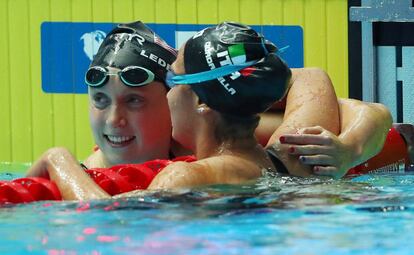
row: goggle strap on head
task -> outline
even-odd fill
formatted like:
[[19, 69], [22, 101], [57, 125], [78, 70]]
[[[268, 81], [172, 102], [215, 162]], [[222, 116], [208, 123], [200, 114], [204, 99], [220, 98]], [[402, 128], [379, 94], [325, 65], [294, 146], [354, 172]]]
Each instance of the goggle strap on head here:
[[264, 37], [261, 37], [261, 44], [264, 51], [266, 57], [268, 55], [269, 53], [269, 52], [266, 47], [265, 45], [265, 41]]
[[255, 61], [250, 61], [243, 64], [233, 65], [229, 65], [218, 68], [211, 70], [192, 74], [178, 75], [177, 75], [172, 78], [172, 82], [175, 84], [190, 84], [199, 83], [216, 79], [217, 78], [225, 76], [233, 73], [255, 64], [259, 61], [257, 60], [253, 60]]
[[288, 46], [285, 46], [277, 50], [276, 55], [280, 57], [282, 57], [280, 55], [285, 52], [289, 47], [290, 49], [290, 45], [286, 45]]

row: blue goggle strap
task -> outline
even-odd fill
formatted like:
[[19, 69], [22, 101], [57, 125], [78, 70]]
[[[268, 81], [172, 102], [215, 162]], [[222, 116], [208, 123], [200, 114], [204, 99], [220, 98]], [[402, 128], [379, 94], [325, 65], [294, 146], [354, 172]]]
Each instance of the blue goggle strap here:
[[[254, 61], [250, 61], [240, 65], [229, 65], [218, 68], [212, 70], [196, 73], [194, 74], [176, 75], [170, 79], [175, 84], [190, 84], [199, 83], [211, 80], [228, 75], [253, 65], [260, 61], [255, 60]], [[283, 47], [276, 52], [278, 56], [285, 51], [291, 46], [288, 45]]]
[[280, 58], [280, 54], [285, 52], [289, 47], [290, 49], [290, 45], [286, 45], [288, 46], [285, 46], [277, 50], [276, 55], [278, 55]]
[[233, 65], [229, 65], [218, 68], [211, 70], [197, 73], [193, 74], [177, 75], [175, 76], [171, 79], [174, 84], [190, 84], [199, 83], [211, 80], [228, 75], [245, 68], [253, 65], [259, 61], [255, 60], [254, 61], [250, 61], [245, 63], [246, 64]]

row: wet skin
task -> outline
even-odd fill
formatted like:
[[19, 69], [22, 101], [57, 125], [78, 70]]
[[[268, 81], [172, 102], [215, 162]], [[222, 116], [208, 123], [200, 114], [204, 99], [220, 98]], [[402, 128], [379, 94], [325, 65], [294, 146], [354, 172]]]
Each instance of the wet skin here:
[[[106, 165], [110, 165], [130, 163], [140, 163], [155, 158], [168, 158], [168, 154], [171, 140], [171, 124], [169, 111], [166, 96], [166, 89], [162, 83], [157, 82], [153, 82], [147, 85], [139, 87], [129, 87], [122, 83], [118, 76], [112, 75], [107, 83], [100, 87], [93, 87], [89, 88], [90, 107], [90, 121], [95, 141], [101, 151]], [[107, 68], [114, 72], [118, 69]]]

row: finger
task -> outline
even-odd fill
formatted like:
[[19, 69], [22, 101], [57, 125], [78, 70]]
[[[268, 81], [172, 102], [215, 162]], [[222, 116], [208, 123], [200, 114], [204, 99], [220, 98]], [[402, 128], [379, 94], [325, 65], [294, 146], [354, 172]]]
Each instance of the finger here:
[[309, 144], [318, 145], [328, 145], [332, 144], [333, 141], [332, 141], [331, 137], [324, 135], [303, 134], [302, 134], [288, 134], [281, 136], [279, 140], [283, 144], [288, 144], [307, 145], [311, 145]]
[[299, 156], [299, 160], [302, 164], [309, 165], [323, 165], [328, 166], [335, 165], [335, 160], [332, 156], [321, 154], [317, 154], [319, 155], [310, 155], [302, 156], [304, 155]]
[[336, 167], [332, 166], [314, 166], [312, 170], [315, 175], [325, 176], [329, 176], [337, 178], [340, 178], [345, 175], [346, 171], [345, 173]]
[[327, 155], [331, 154], [332, 150], [332, 148], [328, 146], [314, 145], [291, 145], [288, 149], [288, 153], [292, 155], [310, 155], [323, 154]]
[[298, 134], [320, 134], [326, 130], [319, 126], [315, 126], [313, 127], [308, 127], [302, 128], [298, 130]]

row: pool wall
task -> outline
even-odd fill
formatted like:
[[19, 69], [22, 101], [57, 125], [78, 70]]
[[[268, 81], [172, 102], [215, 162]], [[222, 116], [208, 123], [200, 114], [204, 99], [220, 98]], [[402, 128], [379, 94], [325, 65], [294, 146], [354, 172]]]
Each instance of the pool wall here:
[[[66, 146], [81, 159], [87, 156], [92, 150], [93, 142], [89, 127], [87, 95], [68, 93], [45, 93], [42, 89], [42, 68], [41, 27], [44, 22], [73, 22], [114, 23], [141, 20], [146, 23], [161, 24], [216, 24], [225, 20], [237, 21], [252, 25], [299, 25], [303, 31], [303, 66], [316, 66], [324, 68], [331, 75], [338, 97], [348, 97], [348, 46], [347, 1], [339, 0], [286, 0], [282, 1], [266, 0], [259, 1], [249, 0], [222, 0], [218, 1], [204, 0], [95, 0], [8, 0], [0, 2], [0, 54], [2, 58], [0, 66], [0, 100], [1, 104], [0, 117], [1, 122], [0, 135], [0, 162], [31, 162], [50, 146]], [[71, 64], [72, 59], [61, 59], [62, 64]], [[68, 52], [69, 56], [75, 52]]]

